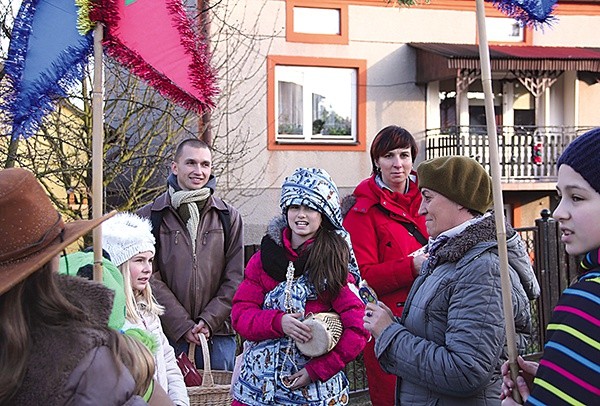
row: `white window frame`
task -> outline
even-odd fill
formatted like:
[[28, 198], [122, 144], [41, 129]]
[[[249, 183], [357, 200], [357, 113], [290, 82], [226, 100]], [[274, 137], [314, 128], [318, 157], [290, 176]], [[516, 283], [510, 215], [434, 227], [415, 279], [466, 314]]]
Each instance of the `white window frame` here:
[[[358, 118], [357, 100], [358, 80], [358, 73], [356, 68], [310, 66], [276, 65], [275, 70], [275, 84], [274, 88], [275, 96], [275, 138], [278, 143], [300, 143], [307, 144], [316, 143], [355, 144], [358, 140], [357, 122]], [[301, 134], [285, 133], [280, 133], [280, 126], [285, 125], [281, 121], [280, 100], [280, 83], [293, 83], [300, 87], [302, 93], [301, 97], [302, 103], [301, 109], [302, 115], [301, 125], [303, 130]], [[313, 121], [322, 117], [314, 117], [314, 108], [338, 113], [344, 109], [348, 110], [339, 115], [342, 119], [350, 119], [350, 133], [346, 135], [336, 134], [329, 134], [325, 122], [322, 131], [313, 135]], [[324, 105], [313, 106], [314, 97], [323, 96], [325, 100], [329, 101], [329, 105]], [[330, 122], [330, 128], [339, 128], [338, 123]], [[344, 94], [340, 94], [333, 89], [344, 89]], [[324, 80], [322, 84], [316, 83], [319, 79]], [[335, 105], [331, 104], [335, 99]]]

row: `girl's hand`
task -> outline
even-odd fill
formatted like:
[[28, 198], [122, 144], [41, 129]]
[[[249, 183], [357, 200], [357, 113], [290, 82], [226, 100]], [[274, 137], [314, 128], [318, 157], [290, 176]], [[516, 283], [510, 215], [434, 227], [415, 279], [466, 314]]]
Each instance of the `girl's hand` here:
[[[517, 387], [524, 403], [530, 395], [530, 389], [524, 379], [520, 374], [517, 378]], [[519, 403], [512, 398], [512, 391], [508, 390], [508, 395], [505, 396], [505, 392], [506, 388], [503, 382], [501, 394], [502, 401], [501, 404], [503, 406], [509, 406], [522, 405]]]
[[295, 313], [291, 314], [285, 314], [282, 319], [282, 329], [286, 336], [288, 336], [297, 341], [304, 343], [308, 341], [312, 338], [311, 329], [306, 325], [299, 320], [298, 319], [304, 316], [302, 313]]
[[[526, 361], [520, 356], [516, 359], [520, 369], [517, 379], [517, 388], [523, 400], [525, 402], [530, 393], [539, 364], [532, 361]], [[503, 400], [502, 405], [513, 405], [518, 404], [512, 398], [512, 391], [516, 384], [511, 380], [510, 371], [508, 360], [501, 367], [501, 371], [503, 376], [503, 380], [500, 398]]]
[[387, 327], [393, 323], [393, 316], [391, 310], [381, 302], [378, 304], [368, 303], [365, 310], [365, 316], [363, 317], [364, 327], [367, 330], [376, 338], [378, 338], [382, 331]]
[[284, 379], [291, 384], [289, 386], [285, 385], [291, 390], [295, 390], [303, 387], [311, 383], [312, 381], [306, 369], [304, 368], [290, 376]]

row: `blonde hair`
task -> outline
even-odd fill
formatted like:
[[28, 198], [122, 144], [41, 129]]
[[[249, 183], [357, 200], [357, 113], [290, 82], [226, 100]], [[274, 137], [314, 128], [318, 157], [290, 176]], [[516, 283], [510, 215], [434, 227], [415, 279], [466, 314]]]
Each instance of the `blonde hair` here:
[[139, 340], [126, 334], [115, 334], [116, 340], [115, 347], [117, 356], [123, 363], [130, 372], [135, 382], [135, 394], [143, 397], [146, 393], [153, 379], [155, 371], [155, 361], [153, 356], [149, 349]]
[[130, 258], [118, 267], [123, 276], [126, 304], [126, 318], [132, 322], [138, 323], [142, 322], [139, 312], [139, 303], [142, 302], [145, 306], [145, 310], [157, 316], [159, 316], [163, 314], [165, 310], [163, 306], [158, 303], [154, 297], [150, 284], [148, 282], [142, 291], [134, 291], [131, 282], [131, 275], [129, 265]]

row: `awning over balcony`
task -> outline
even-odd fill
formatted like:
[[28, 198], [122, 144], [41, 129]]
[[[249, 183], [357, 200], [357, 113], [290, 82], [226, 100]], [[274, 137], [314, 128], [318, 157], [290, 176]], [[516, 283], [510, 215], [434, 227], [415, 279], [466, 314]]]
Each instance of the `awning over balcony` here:
[[[530, 71], [572, 71], [600, 73], [600, 48], [558, 47], [523, 46], [490, 45], [491, 72], [503, 71], [507, 72]], [[473, 70], [480, 69], [478, 45], [464, 44], [417, 43], [409, 43], [409, 45], [417, 50], [417, 82], [422, 84], [437, 80], [452, 79], [457, 77], [457, 71], [462, 69]]]

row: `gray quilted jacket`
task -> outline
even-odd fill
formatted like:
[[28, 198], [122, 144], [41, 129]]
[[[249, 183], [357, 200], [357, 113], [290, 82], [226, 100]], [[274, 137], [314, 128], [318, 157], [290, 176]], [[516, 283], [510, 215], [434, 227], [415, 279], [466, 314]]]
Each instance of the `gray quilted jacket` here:
[[[390, 373], [397, 375], [396, 404], [407, 405], [500, 405], [499, 395], [501, 383], [500, 366], [507, 359], [499, 264], [494, 217], [490, 216], [470, 226], [449, 240], [434, 253], [424, 265], [410, 292], [402, 319], [386, 328], [376, 341], [375, 352], [383, 368]], [[525, 349], [531, 328], [530, 300], [539, 296], [539, 287], [523, 242], [517, 233], [507, 225], [509, 261], [517, 346], [521, 352]]]

